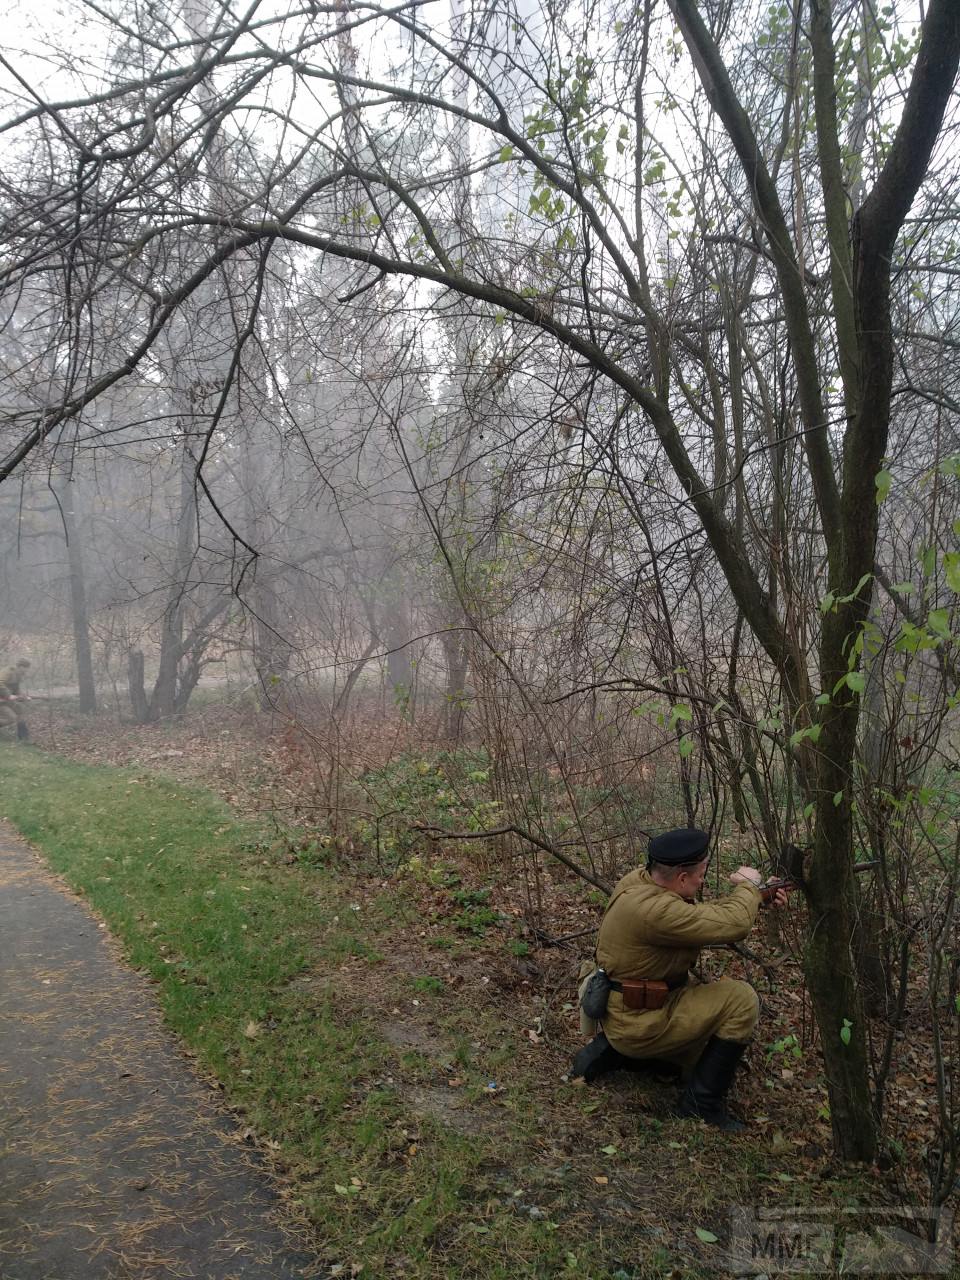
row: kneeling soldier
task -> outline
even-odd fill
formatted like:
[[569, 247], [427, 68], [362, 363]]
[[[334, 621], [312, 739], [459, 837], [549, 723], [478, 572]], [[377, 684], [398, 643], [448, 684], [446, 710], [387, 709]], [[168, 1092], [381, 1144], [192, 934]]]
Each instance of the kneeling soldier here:
[[[756, 1028], [759, 1009], [756, 991], [744, 981], [726, 979], [706, 985], [688, 981], [688, 971], [696, 962], [702, 945], [739, 941], [749, 933], [761, 904], [760, 873], [745, 865], [729, 876], [735, 887], [729, 897], [719, 902], [695, 902], [709, 864], [708, 834], [686, 827], [650, 839], [647, 868], [630, 872], [617, 883], [600, 924], [595, 964], [606, 974], [610, 988], [600, 1034], [576, 1056], [572, 1073], [589, 1081], [608, 1071], [631, 1065], [636, 1060], [666, 1060], [694, 1067], [680, 1098], [679, 1115], [701, 1118], [729, 1132], [744, 1126], [727, 1114], [726, 1099], [737, 1066]], [[772, 901], [781, 906], [787, 896], [781, 890]], [[594, 972], [593, 966], [581, 985], [581, 995]]]

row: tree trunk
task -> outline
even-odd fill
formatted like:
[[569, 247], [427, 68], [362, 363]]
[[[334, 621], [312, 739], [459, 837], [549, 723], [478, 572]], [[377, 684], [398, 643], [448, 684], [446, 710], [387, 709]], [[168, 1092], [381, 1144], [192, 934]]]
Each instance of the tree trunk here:
[[184, 604], [196, 542], [196, 521], [197, 517], [195, 464], [189, 448], [189, 436], [184, 432], [180, 469], [180, 496], [178, 520], [176, 557], [161, 626], [159, 669], [149, 704], [147, 719], [152, 722], [178, 714], [178, 669], [183, 650]]
[[[832, 691], [834, 701], [824, 710], [817, 747], [816, 830], [809, 879], [810, 926], [805, 955], [806, 976], [821, 1037], [836, 1151], [847, 1160], [871, 1161], [876, 1153], [876, 1126], [868, 1075], [866, 1021], [856, 960], [859, 947], [858, 887], [853, 869], [852, 772], [856, 753], [860, 698], [846, 686], [836, 687], [849, 670], [848, 655], [868, 608], [856, 598], [825, 613], [820, 650], [820, 670], [824, 689]], [[869, 546], [872, 560], [873, 542], [866, 538], [860, 550]]]
[[464, 632], [448, 632], [443, 633], [442, 643], [447, 669], [444, 724], [445, 737], [451, 742], [459, 743], [462, 735], [465, 712], [466, 682], [469, 666], [469, 646]]
[[253, 627], [253, 659], [258, 679], [258, 698], [261, 709], [275, 708], [283, 694], [293, 655], [293, 648], [283, 632], [280, 607], [275, 584], [262, 563], [258, 561], [255, 581], [252, 590], [254, 610]]
[[72, 622], [78, 681], [79, 707], [81, 714], [94, 714], [96, 710], [96, 693], [89, 631], [84, 560], [77, 516], [78, 493], [75, 483], [69, 483], [61, 496], [61, 508], [68, 553]]
[[871, 1161], [876, 1153], [876, 1131], [868, 1074], [865, 1021], [852, 942], [856, 931], [855, 886], [852, 870], [852, 829], [847, 801], [835, 807], [831, 800], [820, 806], [810, 879], [812, 887], [810, 895], [811, 925], [805, 952], [805, 972], [820, 1036], [829, 1097], [835, 1150], [848, 1160]]
[[395, 602], [386, 607], [382, 612], [381, 633], [387, 646], [387, 664], [389, 684], [396, 703], [406, 718], [412, 719], [414, 708], [414, 671], [410, 643], [410, 620], [409, 607], [403, 602]]
[[149, 719], [149, 705], [145, 690], [145, 664], [143, 651], [131, 649], [128, 653], [128, 687], [131, 706], [135, 723], [144, 725]]

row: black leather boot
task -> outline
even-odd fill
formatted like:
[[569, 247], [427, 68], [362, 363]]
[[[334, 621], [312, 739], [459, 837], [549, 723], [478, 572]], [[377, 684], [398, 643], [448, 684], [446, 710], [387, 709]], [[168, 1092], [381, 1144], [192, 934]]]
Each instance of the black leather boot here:
[[677, 1112], [681, 1116], [702, 1118], [708, 1123], [728, 1132], [739, 1132], [746, 1126], [729, 1115], [726, 1108], [726, 1096], [732, 1083], [736, 1069], [747, 1047], [743, 1044], [712, 1037], [707, 1043], [681, 1096]]
[[615, 1050], [602, 1032], [576, 1054], [570, 1074], [573, 1078], [582, 1076], [586, 1082], [590, 1083], [601, 1075], [626, 1067], [630, 1060]]

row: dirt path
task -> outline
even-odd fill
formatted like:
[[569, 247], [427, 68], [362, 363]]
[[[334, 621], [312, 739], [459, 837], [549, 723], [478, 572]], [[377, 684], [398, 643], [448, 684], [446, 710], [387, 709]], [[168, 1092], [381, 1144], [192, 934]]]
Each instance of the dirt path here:
[[7, 825], [0, 822], [0, 1280], [189, 1280], [289, 1280], [318, 1274], [317, 1263], [289, 1243], [277, 1222], [278, 1201], [266, 1177], [242, 1147], [235, 1123], [219, 1109], [215, 1094], [199, 1080], [162, 1027], [150, 985], [116, 961], [101, 925], [65, 890]]

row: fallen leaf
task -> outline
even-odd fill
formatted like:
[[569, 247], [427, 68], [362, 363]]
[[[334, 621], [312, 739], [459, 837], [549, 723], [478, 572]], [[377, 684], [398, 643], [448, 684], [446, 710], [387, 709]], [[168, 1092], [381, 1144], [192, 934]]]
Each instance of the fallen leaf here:
[[245, 1037], [252, 1040], [259, 1037], [262, 1030], [262, 1025], [252, 1019], [246, 1026], [243, 1033]]
[[607, 1185], [609, 1181], [608, 1177], [604, 1176], [595, 1176], [594, 1180], [597, 1184], [602, 1186]]
[[611, 1156], [615, 1155], [617, 1152], [617, 1148], [613, 1145], [608, 1145], [601, 1148], [602, 1153]]
[[717, 1243], [719, 1238], [712, 1232], [703, 1228], [698, 1227], [696, 1230], [696, 1234], [699, 1239], [705, 1243]]

